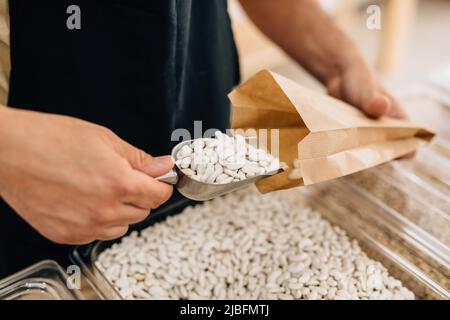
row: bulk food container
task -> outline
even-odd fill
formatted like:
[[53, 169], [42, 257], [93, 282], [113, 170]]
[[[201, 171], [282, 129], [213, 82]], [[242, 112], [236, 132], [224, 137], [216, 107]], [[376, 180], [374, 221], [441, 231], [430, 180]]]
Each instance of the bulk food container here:
[[449, 162], [450, 160], [450, 142], [441, 138], [437, 137], [438, 138], [434, 138], [433, 142], [431, 143], [429, 148], [438, 153], [440, 154], [438, 155], [444, 156]]
[[383, 243], [390, 242], [391, 234], [399, 235], [400, 239], [394, 240], [401, 245], [396, 249], [448, 290], [450, 286], [450, 182], [449, 178], [450, 170], [450, 151], [449, 144], [445, 141], [437, 139], [434, 143], [418, 152], [414, 158], [390, 163], [356, 174], [344, 178], [340, 181], [367, 202], [372, 203], [383, 209], [376, 217], [372, 217], [370, 213], [365, 216], [366, 220], [378, 227], [370, 232], [378, 233], [379, 241]]
[[405, 174], [417, 179], [419, 181], [423, 181], [423, 185], [432, 190], [436, 195], [449, 201], [450, 185], [450, 161], [448, 144], [441, 140], [441, 143], [437, 142], [426, 148], [421, 149], [413, 159], [393, 163], [397, 170], [401, 171]]
[[69, 290], [66, 284], [67, 276], [61, 267], [55, 261], [49, 260], [44, 260], [25, 269], [0, 281], [0, 300], [79, 300], [84, 299], [78, 290]]
[[[428, 240], [418, 228], [407, 229], [403, 224], [392, 217], [393, 212], [369, 200], [343, 181], [333, 181], [319, 184], [314, 186], [286, 191], [281, 191], [281, 196], [292, 201], [297, 201], [296, 205], [310, 207], [320, 213], [326, 219], [345, 230], [351, 238], [357, 239], [361, 247], [369, 257], [382, 263], [389, 271], [391, 275], [402, 281], [405, 286], [415, 293], [417, 299], [448, 299], [450, 295], [448, 288], [431, 275], [424, 268], [420, 268], [415, 264], [425, 262], [421, 260], [412, 260], [404, 253], [419, 252], [418, 257], [425, 257], [431, 253], [427, 251], [432, 246], [432, 253], [436, 255], [439, 248], [434, 248], [434, 243], [423, 245], [419, 242]], [[73, 253], [72, 258], [81, 268], [85, 275], [101, 297], [107, 299], [122, 299], [118, 292], [95, 265], [94, 263], [101, 252], [120, 240], [110, 241], [100, 241], [90, 245], [77, 247]], [[176, 203], [164, 207], [155, 211], [148, 220], [138, 225], [135, 229], [140, 230], [162, 220], [167, 216], [179, 213], [183, 207], [194, 202], [182, 198]], [[395, 220], [398, 224], [385, 226]]]
[[[122, 299], [119, 294], [95, 265], [94, 263], [102, 251], [121, 241], [121, 238], [110, 241], [97, 241], [89, 245], [79, 246], [75, 248], [71, 255], [71, 260], [80, 267], [90, 286], [98, 297], [105, 299]], [[186, 206], [198, 204], [197, 202], [186, 198], [179, 197], [178, 199], [169, 204], [162, 205], [161, 207], [151, 212], [151, 215], [144, 221], [133, 226], [126, 235], [135, 230], [139, 231], [163, 220], [168, 216], [180, 213]]]

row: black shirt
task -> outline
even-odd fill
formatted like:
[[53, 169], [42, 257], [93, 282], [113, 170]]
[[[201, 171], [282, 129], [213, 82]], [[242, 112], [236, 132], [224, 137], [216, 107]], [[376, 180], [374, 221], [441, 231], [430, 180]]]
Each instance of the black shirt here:
[[[175, 128], [187, 128], [193, 135], [193, 122], [201, 119], [203, 130], [214, 128], [223, 130], [229, 127], [230, 111], [227, 94], [239, 80], [239, 67], [225, 0], [43, 0], [37, 1], [15, 0], [10, 2], [11, 46], [11, 71], [8, 106], [68, 115], [84, 119], [108, 127], [128, 142], [154, 155], [168, 154], [172, 146], [171, 135]], [[53, 244], [41, 236], [0, 200], [0, 278], [44, 258], [52, 258], [66, 264], [70, 247]], [[81, 8], [81, 30], [70, 30], [66, 27], [67, 7], [74, 4]]]

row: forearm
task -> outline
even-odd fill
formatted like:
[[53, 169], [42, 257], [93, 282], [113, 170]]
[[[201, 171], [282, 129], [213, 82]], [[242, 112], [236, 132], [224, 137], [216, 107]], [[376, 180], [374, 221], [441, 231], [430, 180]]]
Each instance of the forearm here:
[[2, 198], [2, 194], [3, 188], [2, 189], [3, 176], [4, 160], [3, 162], [5, 155], [9, 152], [6, 150], [8, 147], [8, 143], [6, 135], [7, 134], [8, 126], [9, 109], [5, 106], [0, 104], [0, 199]]
[[4, 144], [3, 137], [4, 139], [5, 134], [5, 130], [7, 130], [7, 116], [9, 112], [9, 111], [6, 106], [4, 106], [0, 104], [0, 156], [1, 156]]
[[327, 83], [334, 77], [338, 75], [351, 64], [364, 63], [356, 48], [347, 36], [343, 33], [320, 7], [316, 0], [240, 0], [243, 7], [251, 19], [263, 32], [286, 52], [323, 83]]
[[0, 120], [1, 122], [1, 118], [3, 115], [7, 110], [6, 107], [7, 109], [7, 107], [1, 104], [0, 105]]

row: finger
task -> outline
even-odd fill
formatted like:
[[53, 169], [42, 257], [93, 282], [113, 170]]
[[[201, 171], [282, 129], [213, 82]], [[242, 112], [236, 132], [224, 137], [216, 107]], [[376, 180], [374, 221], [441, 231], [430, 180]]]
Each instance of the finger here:
[[150, 213], [150, 209], [145, 209], [134, 206], [136, 205], [129, 204], [125, 204], [123, 207], [123, 217], [124, 219], [118, 224], [127, 224], [129, 225], [134, 224], [140, 222], [144, 220], [148, 217]]
[[141, 208], [136, 206], [132, 204], [121, 204], [114, 212], [112, 217], [110, 221], [106, 225], [106, 227], [109, 227], [117, 225], [128, 225], [137, 223], [142, 221], [146, 219], [150, 213], [150, 209]]
[[338, 99], [343, 100], [343, 96], [341, 90], [341, 81], [339, 77], [335, 77], [328, 83], [327, 88], [328, 94]]
[[172, 157], [170, 156], [153, 157], [149, 155], [144, 158], [137, 156], [138, 159], [144, 159], [140, 162], [138, 161], [134, 163], [130, 162], [133, 168], [142, 172], [152, 177], [158, 177], [166, 173], [174, 167], [174, 162]]
[[391, 107], [389, 111], [386, 114], [386, 116], [393, 118], [399, 119], [408, 120], [409, 118], [405, 110], [397, 100], [388, 92], [383, 88], [381, 88], [381, 93], [389, 99], [391, 103]]
[[378, 118], [382, 116], [387, 114], [390, 110], [392, 105], [391, 100], [387, 97], [383, 95], [377, 95], [370, 99], [363, 107], [363, 111], [369, 116], [374, 118]]
[[66, 245], [84, 245], [92, 242], [96, 240], [95, 236], [93, 236], [91, 230], [86, 228], [75, 228], [70, 224], [63, 224], [59, 221], [50, 220], [44, 218], [37, 221], [30, 222], [30, 225], [36, 230], [43, 236], [53, 242], [57, 244]]
[[133, 169], [140, 171], [152, 177], [157, 177], [166, 173], [174, 167], [174, 162], [171, 156], [153, 157], [149, 154], [133, 146], [122, 140], [118, 151], [121, 156], [128, 160]]
[[151, 177], [147, 176], [143, 173], [138, 171], [133, 171], [131, 174], [132, 178], [132, 182], [129, 193], [124, 200], [124, 203], [133, 205], [139, 208], [144, 209], [154, 209], [158, 207], [169, 199], [173, 192], [173, 186], [159, 181], [158, 181]]
[[392, 107], [388, 113], [386, 115], [389, 117], [398, 119], [402, 119], [407, 120], [409, 117], [399, 103], [398, 103], [394, 100]]
[[[342, 82], [340, 77], [335, 77], [328, 83], [327, 88], [329, 94], [334, 97], [346, 101], [359, 109], [369, 116], [375, 118], [381, 117], [387, 113], [391, 107], [391, 103], [389, 98], [381, 94], [376, 95], [372, 85], [366, 86], [363, 88], [353, 79], [348, 80], [347, 87], [347, 94], [343, 93]], [[355, 90], [359, 90], [358, 94], [354, 94]]]
[[98, 237], [97, 235], [98, 240], [111, 240], [119, 238], [123, 236], [128, 232], [129, 226], [127, 225], [120, 225], [122, 226], [117, 226], [106, 228], [100, 231], [99, 230]]

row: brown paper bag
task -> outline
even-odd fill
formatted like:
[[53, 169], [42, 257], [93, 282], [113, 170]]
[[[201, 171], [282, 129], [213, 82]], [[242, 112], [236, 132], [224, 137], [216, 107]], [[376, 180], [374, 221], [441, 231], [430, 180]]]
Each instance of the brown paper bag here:
[[[273, 72], [263, 70], [233, 91], [229, 96], [233, 106], [232, 129], [279, 129], [279, 158], [290, 167], [286, 171], [258, 182], [257, 187], [262, 193], [316, 183], [336, 178], [369, 168], [402, 156], [417, 149], [433, 137], [432, 133], [407, 121], [385, 118], [375, 120], [367, 117], [357, 109], [341, 101], [302, 86]], [[300, 160], [301, 180], [292, 180], [288, 179], [293, 163], [296, 158]]]

